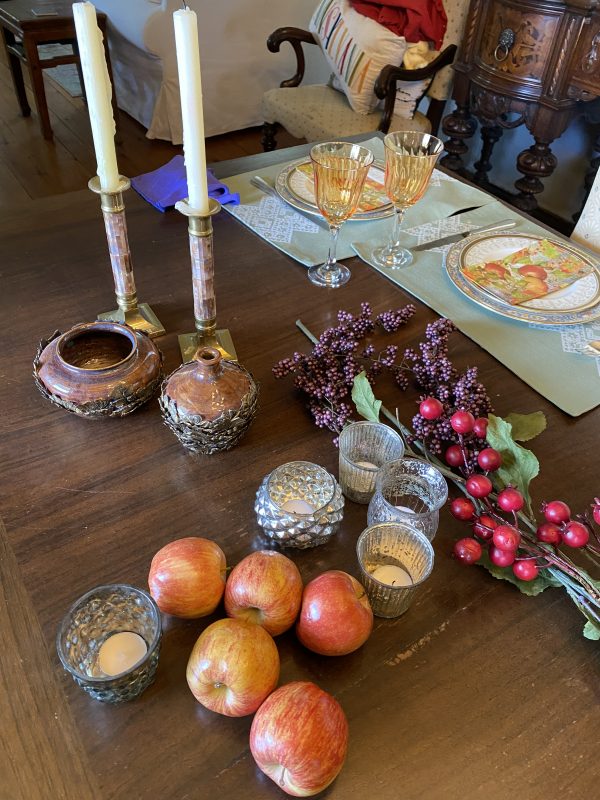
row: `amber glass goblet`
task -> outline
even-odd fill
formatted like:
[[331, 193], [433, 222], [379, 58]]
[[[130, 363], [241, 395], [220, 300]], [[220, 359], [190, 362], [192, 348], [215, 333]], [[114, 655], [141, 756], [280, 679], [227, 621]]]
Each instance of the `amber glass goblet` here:
[[346, 283], [350, 277], [350, 270], [336, 261], [336, 250], [338, 235], [342, 223], [354, 214], [358, 205], [366, 177], [374, 158], [373, 154], [367, 149], [358, 145], [339, 142], [331, 142], [317, 145], [312, 148], [310, 155], [314, 171], [315, 194], [316, 204], [329, 226], [331, 237], [328, 259], [324, 264], [311, 267], [308, 273], [309, 278], [315, 285], [335, 288]]
[[386, 245], [374, 249], [371, 258], [377, 265], [391, 269], [395, 269], [409, 265], [413, 260], [413, 254], [401, 245], [401, 225], [406, 209], [419, 201], [426, 191], [436, 162], [443, 149], [443, 144], [436, 136], [412, 131], [401, 131], [388, 134], [384, 139], [385, 151], [385, 185], [386, 191], [395, 208], [394, 223], [390, 238]]

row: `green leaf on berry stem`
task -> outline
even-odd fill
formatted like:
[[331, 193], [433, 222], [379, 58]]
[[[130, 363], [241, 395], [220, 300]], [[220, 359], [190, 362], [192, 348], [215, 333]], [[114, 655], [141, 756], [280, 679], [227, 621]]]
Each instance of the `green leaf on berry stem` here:
[[510, 424], [512, 428], [512, 440], [517, 441], [525, 442], [534, 438], [543, 432], [547, 426], [547, 421], [543, 412], [539, 411], [528, 414], [511, 413], [504, 418], [506, 422]]
[[588, 639], [593, 640], [600, 640], [600, 626], [596, 623], [590, 620], [585, 624], [583, 631], [583, 636]]
[[359, 414], [368, 421], [379, 422], [379, 415], [382, 401], [376, 399], [373, 392], [365, 371], [363, 371], [354, 378], [352, 392], [352, 399]]
[[539, 474], [539, 463], [537, 457], [529, 450], [522, 447], [514, 441], [512, 434], [512, 427], [510, 423], [490, 413], [488, 417], [489, 422], [486, 434], [486, 438], [489, 445], [500, 453], [502, 458], [502, 465], [494, 474], [494, 478], [498, 479], [503, 486], [512, 485], [522, 493], [529, 508], [531, 507], [531, 498], [529, 492], [529, 485], [532, 479]]
[[512, 567], [499, 567], [493, 564], [490, 560], [487, 551], [484, 550], [478, 562], [477, 563], [487, 569], [493, 577], [511, 582], [523, 593], [530, 596], [536, 596], [549, 587], [558, 587], [561, 585], [550, 573], [545, 570], [541, 570], [537, 578], [531, 581], [522, 581], [513, 574]]

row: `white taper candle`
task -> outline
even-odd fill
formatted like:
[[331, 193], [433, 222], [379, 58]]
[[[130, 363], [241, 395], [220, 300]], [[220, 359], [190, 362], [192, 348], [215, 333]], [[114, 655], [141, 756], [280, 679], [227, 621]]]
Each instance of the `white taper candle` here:
[[73, 14], [83, 75], [97, 163], [97, 171], [100, 181], [101, 189], [108, 192], [117, 190], [119, 185], [119, 177], [114, 140], [116, 130], [111, 102], [112, 96], [112, 89], [108, 74], [102, 34], [97, 24], [96, 10], [93, 4], [89, 2], [73, 3]]
[[195, 12], [187, 8], [178, 10], [173, 13], [183, 126], [184, 154], [188, 187], [188, 200], [190, 207], [204, 215], [208, 214], [209, 206], [206, 165], [201, 77], [198, 38], [197, 16]]

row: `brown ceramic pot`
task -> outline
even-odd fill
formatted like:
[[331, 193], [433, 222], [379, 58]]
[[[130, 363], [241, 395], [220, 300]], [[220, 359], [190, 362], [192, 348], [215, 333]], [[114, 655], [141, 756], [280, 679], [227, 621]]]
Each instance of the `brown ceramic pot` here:
[[250, 373], [237, 363], [222, 359], [220, 352], [214, 348], [206, 347], [199, 350], [195, 359], [182, 365], [164, 381], [159, 402], [166, 423], [177, 436], [185, 447], [193, 451], [208, 454], [229, 449], [239, 441], [251, 423], [257, 411], [258, 388]]
[[162, 355], [150, 338], [144, 333], [117, 322], [98, 321], [78, 324], [62, 335], [58, 332], [40, 343], [34, 362], [34, 378], [42, 394], [52, 402], [81, 416], [92, 418], [111, 416], [123, 416], [130, 413], [151, 398], [158, 388], [162, 375]]

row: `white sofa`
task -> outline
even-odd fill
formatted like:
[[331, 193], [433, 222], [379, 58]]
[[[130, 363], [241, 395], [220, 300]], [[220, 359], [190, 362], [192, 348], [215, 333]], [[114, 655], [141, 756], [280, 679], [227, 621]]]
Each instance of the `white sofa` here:
[[[187, 0], [187, 5], [197, 13], [198, 20], [206, 136], [210, 136], [261, 124], [260, 104], [264, 91], [277, 86], [281, 80], [292, 75], [295, 70], [295, 58], [290, 47], [276, 55], [268, 53], [265, 40], [275, 28], [286, 25], [306, 28], [317, 0]], [[169, 140], [176, 144], [183, 142], [172, 13], [183, 6], [181, 0], [92, 0], [98, 10], [106, 12], [109, 22], [108, 33], [115, 84], [119, 106], [148, 128], [147, 137]], [[312, 48], [305, 79], [309, 83], [325, 81], [330, 73], [318, 48]]]

